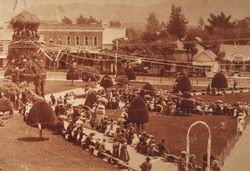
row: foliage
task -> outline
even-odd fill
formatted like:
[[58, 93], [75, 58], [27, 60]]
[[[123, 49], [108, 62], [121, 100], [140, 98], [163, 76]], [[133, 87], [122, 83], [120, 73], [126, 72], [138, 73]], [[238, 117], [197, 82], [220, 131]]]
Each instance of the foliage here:
[[156, 41], [158, 38], [158, 34], [160, 30], [159, 20], [157, 18], [154, 13], [150, 13], [148, 18], [147, 19], [146, 32], [143, 33], [142, 38], [145, 42], [147, 42]]
[[105, 77], [104, 75], [100, 83], [100, 86], [106, 89], [107, 88], [109, 88], [113, 86], [113, 82], [111, 77], [109, 75], [105, 75]]
[[79, 73], [80, 72], [82, 80], [88, 82], [88, 81], [92, 81], [95, 82], [100, 80], [100, 75], [101, 75], [99, 71], [94, 67], [88, 66], [80, 66], [78, 69]]
[[142, 41], [142, 32], [138, 30], [136, 30], [132, 27], [130, 27], [126, 29], [126, 37], [128, 38], [128, 42], [131, 43], [138, 43]]
[[0, 110], [1, 112], [12, 111], [14, 108], [12, 102], [7, 98], [3, 96], [3, 97], [0, 98]]
[[110, 21], [110, 27], [121, 27], [122, 25], [120, 21]]
[[219, 72], [215, 74], [212, 80], [211, 85], [212, 88], [223, 89], [221, 88], [226, 88], [228, 87], [228, 83], [226, 78], [224, 74], [221, 72]]
[[115, 80], [116, 81], [118, 85], [124, 85], [129, 84], [129, 80], [127, 76], [128, 75], [118, 75]]
[[38, 122], [39, 123], [43, 126], [55, 125], [57, 121], [56, 120], [56, 116], [53, 109], [52, 108], [48, 103], [42, 100], [35, 103], [30, 110], [27, 118], [26, 123], [31, 126], [37, 126]]
[[81, 15], [76, 19], [76, 23], [81, 25], [84, 24], [101, 24], [102, 22], [102, 21], [95, 18], [91, 16], [88, 18], [84, 17]]
[[149, 83], [147, 82], [142, 88], [140, 92], [140, 96], [143, 97], [146, 95], [155, 96], [156, 94], [154, 87]]
[[182, 92], [189, 91], [192, 89], [191, 83], [189, 77], [185, 75], [183, 75], [179, 76], [176, 80], [176, 88], [177, 90]]
[[180, 39], [184, 37], [186, 32], [187, 27], [187, 23], [188, 23], [185, 17], [181, 12], [181, 7], [178, 7], [174, 5], [172, 5], [171, 13], [170, 18], [170, 20], [168, 24], [167, 25], [167, 30], [170, 35], [172, 35], [177, 38]]
[[64, 17], [61, 21], [63, 24], [68, 24], [69, 25], [73, 24], [73, 21], [69, 18], [65, 16]]
[[79, 73], [77, 69], [73, 67], [71, 67], [68, 71], [66, 75], [66, 79], [69, 80], [73, 80], [71, 81], [75, 80], [78, 80], [79, 78]]
[[132, 123], [136, 123], [143, 124], [149, 122], [149, 114], [148, 109], [145, 102], [143, 98], [139, 96], [136, 96], [131, 102], [128, 108], [128, 122]]
[[133, 68], [127, 68], [126, 67], [125, 72], [129, 80], [135, 80], [136, 78], [136, 76], [134, 72]]

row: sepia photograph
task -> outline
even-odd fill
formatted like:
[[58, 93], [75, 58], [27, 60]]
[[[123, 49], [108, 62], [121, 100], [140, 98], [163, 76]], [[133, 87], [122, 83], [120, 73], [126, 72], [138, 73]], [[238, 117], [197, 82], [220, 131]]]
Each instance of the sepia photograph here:
[[250, 119], [248, 115], [250, 111], [250, 0], [0, 0], [0, 171], [250, 171]]

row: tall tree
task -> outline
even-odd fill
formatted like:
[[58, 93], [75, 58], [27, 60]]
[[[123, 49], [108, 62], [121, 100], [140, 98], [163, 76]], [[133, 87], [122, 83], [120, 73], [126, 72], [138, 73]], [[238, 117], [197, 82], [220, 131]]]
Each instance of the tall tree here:
[[159, 21], [155, 15], [154, 13], [150, 13], [148, 18], [147, 19], [146, 31], [150, 33], [156, 33], [158, 32], [160, 28]]
[[172, 35], [177, 38], [180, 39], [184, 37], [186, 32], [188, 22], [185, 17], [182, 13], [181, 7], [178, 7], [174, 5], [172, 5], [171, 13], [170, 18], [170, 20], [168, 24], [167, 25], [167, 30], [170, 35]]
[[69, 24], [69, 25], [73, 24], [73, 21], [67, 17], [65, 15], [64, 18], [60, 21], [64, 24]]

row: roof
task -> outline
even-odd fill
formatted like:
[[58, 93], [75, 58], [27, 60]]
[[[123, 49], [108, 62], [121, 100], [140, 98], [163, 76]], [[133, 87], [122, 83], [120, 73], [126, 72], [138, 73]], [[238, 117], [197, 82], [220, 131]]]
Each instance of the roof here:
[[224, 52], [225, 54], [225, 55], [224, 59], [227, 60], [233, 61], [234, 60], [250, 60], [250, 45], [232, 45], [222, 44], [220, 47], [220, 52]]
[[69, 24], [57, 23], [59, 24], [53, 23], [48, 24], [46, 23], [42, 23], [39, 27], [40, 30], [51, 29], [94, 29], [103, 30], [103, 28], [101, 24], [87, 24], [89, 25], [85, 24], [80, 25], [78, 24]]
[[200, 51], [196, 54], [194, 55], [192, 65], [199, 66], [213, 66], [217, 64], [218, 62], [217, 63], [216, 58], [217, 56], [210, 50], [202, 50]]

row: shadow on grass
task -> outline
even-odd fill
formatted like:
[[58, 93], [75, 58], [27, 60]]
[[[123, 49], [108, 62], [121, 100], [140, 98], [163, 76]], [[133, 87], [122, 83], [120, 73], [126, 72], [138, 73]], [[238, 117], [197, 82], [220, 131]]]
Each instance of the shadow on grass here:
[[49, 139], [50, 138], [42, 137], [22, 137], [24, 138], [20, 138], [16, 139], [19, 141], [28, 142], [33, 142], [48, 141]]

